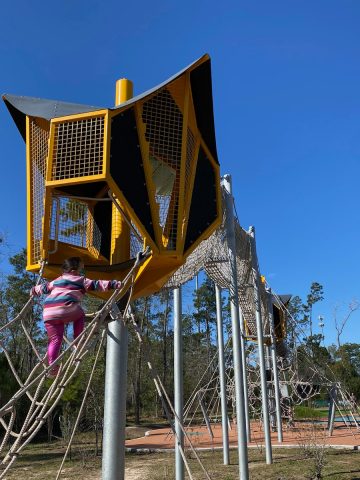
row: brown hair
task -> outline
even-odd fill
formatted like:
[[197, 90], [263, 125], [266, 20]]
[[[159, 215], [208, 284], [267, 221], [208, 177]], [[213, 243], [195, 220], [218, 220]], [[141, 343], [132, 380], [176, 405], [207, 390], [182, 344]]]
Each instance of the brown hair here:
[[62, 268], [63, 272], [68, 273], [73, 270], [76, 271], [78, 271], [81, 264], [82, 263], [82, 259], [79, 257], [71, 257], [63, 261]]

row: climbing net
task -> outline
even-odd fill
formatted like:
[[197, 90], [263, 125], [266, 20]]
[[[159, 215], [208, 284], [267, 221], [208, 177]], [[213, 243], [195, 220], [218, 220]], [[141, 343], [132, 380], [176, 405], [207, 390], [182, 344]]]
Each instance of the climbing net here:
[[[234, 292], [234, 284], [229, 253], [229, 244], [226, 227], [227, 218], [224, 197], [229, 194], [222, 188], [223, 202], [222, 223], [208, 239], [203, 241], [189, 256], [184, 264], [177, 270], [166, 284], [164, 288], [174, 288], [184, 284], [196, 276], [200, 270], [204, 270], [209, 277], [221, 288]], [[237, 289], [238, 297], [248, 336], [256, 336], [257, 332], [255, 319], [256, 305], [255, 288], [259, 288], [261, 315], [263, 319], [263, 334], [269, 334], [269, 316], [267, 296], [263, 282], [257, 282], [258, 271], [255, 244], [251, 235], [241, 227], [237, 218], [235, 218], [235, 253], [237, 272]]]
[[[173, 432], [189, 478], [193, 478], [188, 459], [182, 446], [180, 437], [174, 426], [176, 420], [183, 435], [187, 441], [187, 446], [191, 451], [199, 465], [207, 480], [211, 479], [179, 418], [165, 389], [160, 377], [152, 365], [149, 347], [142, 337], [140, 329], [130, 308], [130, 301], [132, 297], [132, 291], [137, 270], [150, 253], [148, 249], [144, 252], [139, 253], [133, 266], [125, 278], [120, 289], [115, 291], [100, 309], [90, 317], [92, 318], [81, 334], [73, 342], [64, 336], [66, 347], [56, 360], [59, 369], [53, 382], [49, 384], [48, 375], [53, 365], [47, 367], [47, 360], [46, 355], [42, 355], [41, 349], [37, 348], [31, 334], [33, 306], [30, 298], [19, 314], [12, 320], [0, 328], [0, 347], [3, 351], [19, 387], [15, 394], [0, 408], [0, 423], [4, 431], [0, 449], [0, 463], [2, 470], [0, 474], [0, 480], [4, 477], [24, 448], [35, 436], [47, 420], [58, 404], [65, 390], [77, 373], [83, 360], [97, 341], [97, 351], [82, 402], [60, 467], [55, 479], [59, 479], [84, 408], [101, 349], [105, 340], [106, 326], [109, 321], [124, 321], [132, 327], [139, 342], [143, 344], [145, 356], [150, 374]], [[26, 338], [38, 360], [26, 379], [21, 378], [11, 357], [6, 340], [7, 336], [13, 327], [19, 324], [22, 328]], [[25, 419], [20, 427], [16, 429], [17, 403], [23, 396], [28, 399]], [[117, 303], [129, 290], [129, 299], [123, 314], [119, 310]], [[9, 438], [13, 440], [9, 447]]]
[[[318, 367], [309, 357], [300, 358], [294, 355], [291, 362], [283, 357], [278, 357], [277, 364], [281, 394], [280, 403], [282, 417], [287, 423], [286, 428], [294, 427], [294, 407], [305, 404], [326, 391], [330, 396], [332, 390], [336, 387], [336, 395], [333, 399], [335, 407], [342, 421], [356, 439], [359, 433], [358, 406], [350, 394], [336, 378], [330, 369]], [[185, 422], [188, 427], [200, 420], [201, 424], [206, 426], [211, 440], [214, 438], [212, 426], [221, 420], [221, 393], [219, 367], [217, 361], [219, 352], [215, 352], [210, 363], [186, 402], [184, 413]], [[246, 365], [249, 417], [254, 421], [263, 423], [260, 371], [258, 359], [258, 347], [254, 342], [247, 349]], [[232, 406], [232, 418], [236, 421], [236, 402], [231, 345], [230, 337], [225, 346], [225, 362], [226, 392], [227, 404]], [[272, 375], [267, 381], [269, 413], [272, 427], [276, 427], [276, 407], [274, 389], [274, 379]], [[304, 365], [302, 369], [298, 368], [300, 364]], [[231, 429], [231, 421], [228, 425]], [[351, 427], [356, 426], [355, 430]]]
[[[0, 475], [0, 479], [4, 477], [15, 460], [26, 445], [32, 440], [54, 410], [59, 402], [66, 388], [78, 372], [81, 363], [92, 347], [106, 319], [112, 312], [114, 305], [132, 286], [134, 279], [134, 275], [142, 260], [139, 255], [133, 267], [125, 278], [121, 288], [115, 291], [86, 326], [83, 331], [75, 340], [71, 341], [65, 337], [66, 347], [56, 360], [59, 367], [58, 373], [51, 384], [48, 380], [49, 372], [52, 367], [47, 365], [47, 359], [36, 346], [31, 334], [31, 330], [33, 310], [33, 301], [31, 297], [19, 314], [0, 329], [0, 346], [8, 361], [11, 370], [19, 388], [0, 409], [0, 423], [4, 430], [2, 441], [0, 447], [0, 453], [3, 457], [1, 463], [3, 470]], [[20, 376], [9, 351], [7, 339], [11, 336], [11, 330], [16, 325], [21, 325], [26, 338], [29, 343], [37, 361], [35, 365], [25, 379]], [[17, 402], [23, 397], [27, 398], [27, 412], [25, 418], [20, 427], [16, 430]], [[104, 337], [104, 332], [101, 336], [100, 346], [102, 344]], [[10, 438], [14, 439], [10, 446], [8, 442]], [[38, 280], [41, 281], [41, 274]]]
[[[302, 404], [337, 385], [338, 394], [337, 407], [339, 411], [351, 407], [351, 415], [358, 426], [355, 416], [358, 410], [351, 396], [336, 378], [332, 370], [326, 365], [317, 365], [305, 352], [298, 348], [300, 341], [294, 343], [292, 350], [281, 341], [276, 347], [280, 354], [277, 359], [281, 394], [282, 416], [292, 421], [294, 406]], [[245, 341], [256, 339], [257, 329], [255, 320], [257, 307], [255, 294], [257, 286], [260, 296], [260, 312], [262, 319], [263, 334], [268, 340], [271, 335], [271, 318], [268, 306], [268, 296], [265, 283], [258, 282], [259, 268], [256, 255], [255, 242], [250, 233], [241, 228], [238, 218], [235, 218], [235, 253], [237, 272], [237, 289], [239, 305], [244, 319], [245, 327], [243, 334]], [[226, 228], [227, 219], [224, 198], [227, 193], [223, 188], [223, 209], [221, 225], [211, 236], [197, 247], [166, 284], [166, 288], [179, 287], [193, 278], [202, 270], [221, 288], [234, 292], [234, 285], [229, 252], [230, 248]], [[203, 415], [205, 405], [210, 419], [219, 409], [220, 399], [220, 387], [219, 372], [216, 363], [217, 353], [208, 368], [187, 403], [185, 409], [185, 417], [191, 422], [196, 416], [200, 408]], [[261, 418], [261, 386], [258, 347], [253, 341], [247, 348], [247, 377], [249, 410], [252, 418]], [[229, 349], [226, 359], [227, 391], [228, 400], [235, 406], [235, 390], [231, 349]], [[269, 394], [269, 409], [271, 415], [275, 413], [274, 378], [268, 380]], [[289, 323], [295, 322], [290, 313], [279, 297], [274, 294], [275, 303]], [[302, 337], [307, 335], [302, 331]]]

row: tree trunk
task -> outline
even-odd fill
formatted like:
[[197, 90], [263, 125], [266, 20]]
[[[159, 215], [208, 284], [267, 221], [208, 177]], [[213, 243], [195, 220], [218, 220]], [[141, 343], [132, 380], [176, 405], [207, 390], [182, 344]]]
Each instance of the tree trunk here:
[[139, 343], [138, 350], [137, 354], [138, 352], [137, 372], [135, 382], [135, 424], [139, 424], [140, 422], [140, 416], [141, 394], [141, 377], [142, 355], [142, 343]]
[[[135, 414], [135, 423], [138, 424], [140, 423], [140, 418], [141, 396], [141, 379], [142, 357], [143, 353], [142, 342], [139, 342], [137, 350], [137, 368], [135, 382], [134, 386]], [[141, 317], [141, 321], [139, 326], [141, 334], [143, 337], [143, 332], [145, 320], [148, 313], [148, 303], [146, 299]]]

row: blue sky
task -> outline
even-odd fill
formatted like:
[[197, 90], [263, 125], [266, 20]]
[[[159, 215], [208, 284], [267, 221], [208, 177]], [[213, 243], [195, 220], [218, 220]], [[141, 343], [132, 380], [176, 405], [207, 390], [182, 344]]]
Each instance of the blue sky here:
[[[333, 307], [359, 297], [360, 231], [359, 226], [360, 130], [360, 2], [356, 0], [301, 0], [203, 1], [169, 1], [136, 2], [65, 0], [60, 2], [15, 0], [3, 2], [0, 35], [0, 92], [43, 97], [88, 104], [111, 106], [114, 100], [114, 84], [117, 78], [126, 77], [133, 80], [136, 94], [158, 84], [206, 52], [212, 56], [214, 105], [217, 141], [222, 174], [231, 172], [238, 216], [244, 228], [255, 224], [261, 269], [275, 290], [281, 293], [292, 293], [305, 297], [311, 282], [316, 281], [324, 285], [325, 300], [314, 312], [325, 316], [326, 343], [334, 342]], [[2, 174], [0, 230], [5, 231], [12, 253], [25, 245], [25, 151], [23, 142], [3, 103], [0, 107], [0, 158]], [[360, 341], [359, 312], [353, 315], [342, 341]]]

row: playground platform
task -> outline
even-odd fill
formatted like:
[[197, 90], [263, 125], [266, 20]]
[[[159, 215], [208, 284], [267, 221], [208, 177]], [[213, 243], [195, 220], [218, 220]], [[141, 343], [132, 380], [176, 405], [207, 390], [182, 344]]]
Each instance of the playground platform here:
[[[271, 433], [272, 445], [280, 447], [300, 447], [306, 445], [323, 445], [336, 448], [348, 448], [356, 450], [360, 449], [360, 431], [353, 427], [348, 427], [344, 425], [336, 426], [331, 437], [323, 424], [314, 424], [302, 422], [297, 422], [292, 428], [284, 428], [283, 435], [283, 442], [279, 444], [276, 431]], [[127, 450], [132, 452], [151, 451], [162, 451], [174, 449], [174, 435], [169, 427], [150, 430], [143, 437], [125, 441]], [[222, 432], [221, 423], [211, 425], [213, 439], [205, 426], [195, 426], [187, 427], [186, 431], [189, 438], [194, 447], [198, 449], [215, 449], [222, 448]], [[248, 447], [265, 447], [265, 442], [264, 433], [261, 429], [259, 423], [252, 423], [251, 428], [251, 442]], [[237, 432], [236, 425], [233, 425], [229, 433], [229, 446], [234, 449], [237, 445]], [[185, 447], [189, 442], [185, 440]]]

